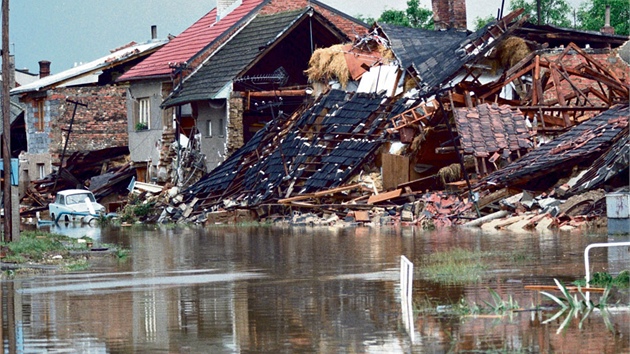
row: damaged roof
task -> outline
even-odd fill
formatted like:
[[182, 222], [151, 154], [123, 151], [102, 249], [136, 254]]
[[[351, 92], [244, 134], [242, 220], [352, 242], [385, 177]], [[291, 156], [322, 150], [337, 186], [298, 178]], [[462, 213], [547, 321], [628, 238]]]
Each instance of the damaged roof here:
[[462, 41], [466, 39], [468, 33], [452, 29], [447, 31], [438, 31], [396, 26], [388, 24], [379, 24], [389, 41], [392, 50], [404, 69], [413, 67], [420, 77], [424, 84], [433, 87], [443, 82], [445, 77], [449, 76], [463, 65], [463, 59], [454, 54]]
[[[253, 62], [273, 47], [275, 43], [279, 40], [304, 19], [309, 18], [317, 21], [328, 22], [311, 7], [307, 7], [296, 11], [289, 11], [267, 15], [258, 15], [203, 64], [199, 68], [196, 72], [187, 77], [179, 87], [163, 102], [163, 106], [167, 107], [200, 100], [204, 100], [216, 98], [220, 91], [229, 84]], [[346, 36], [339, 32], [341, 38]]]
[[[15, 88], [9, 93], [14, 94], [46, 90], [50, 88], [64, 85], [68, 86], [77, 81], [81, 84], [98, 81], [98, 74], [107, 69], [133, 60], [151, 53], [166, 44], [168, 40], [152, 40], [146, 43], [140, 44], [133, 43], [113, 52], [108, 55], [87, 63], [72, 68], [56, 74], [50, 75], [35, 81], [29, 84]], [[96, 76], [91, 80], [85, 80], [90, 75]]]
[[591, 163], [601, 155], [605, 155], [608, 150], [621, 138], [628, 135], [628, 119], [630, 112], [628, 104], [616, 106], [572, 128], [568, 131], [536, 149], [502, 169], [494, 172], [484, 178], [480, 183], [502, 186], [519, 185], [554, 172], [583, 163]]
[[381, 24], [377, 24], [386, 37], [396, 58], [400, 61], [404, 70], [414, 70], [422, 94], [428, 94], [446, 84], [455, 77], [465, 64], [474, 61], [494, 46], [500, 38], [508, 35], [525, 21], [525, 16], [516, 22], [510, 23], [522, 13], [522, 9], [511, 12], [499, 21], [491, 23], [473, 33], [459, 32], [453, 30], [445, 31], [435, 31]]
[[195, 204], [195, 208], [204, 208], [231, 199], [242, 205], [251, 206], [297, 195], [325, 190], [340, 186], [357, 174], [367, 160], [381, 146], [390, 117], [405, 109], [401, 103], [393, 103], [389, 98], [367, 94], [355, 94], [333, 89], [329, 94], [322, 96], [309, 108], [290, 117], [281, 117], [269, 123], [262, 129], [245, 145], [223, 163], [185, 191], [186, 201], [196, 198], [202, 202]]
[[522, 149], [529, 149], [533, 147], [529, 130], [524, 115], [518, 110], [514, 110], [508, 105], [482, 104], [473, 108], [455, 108], [455, 121], [460, 139], [460, 143], [465, 153], [472, 154], [477, 157], [486, 157], [490, 154], [500, 152], [505, 149], [509, 151], [516, 151]]
[[143, 79], [153, 77], [168, 77], [172, 72], [171, 64], [182, 64], [188, 61], [205, 48], [220, 40], [224, 34], [238, 27], [254, 13], [258, 6], [262, 4], [264, 0], [242, 0], [242, 4], [224, 17], [217, 21], [217, 11], [216, 7], [173, 39], [169, 43], [142, 62], [132, 68], [118, 79], [119, 81]]
[[628, 36], [604, 33], [600, 31], [591, 31], [560, 27], [552, 25], [538, 25], [530, 22], [526, 22], [519, 28], [514, 31], [514, 34], [524, 39], [540, 43], [549, 43], [549, 47], [558, 47], [572, 42], [583, 48], [587, 46], [594, 48], [606, 48], [610, 47], [615, 48], [620, 46], [629, 40]]

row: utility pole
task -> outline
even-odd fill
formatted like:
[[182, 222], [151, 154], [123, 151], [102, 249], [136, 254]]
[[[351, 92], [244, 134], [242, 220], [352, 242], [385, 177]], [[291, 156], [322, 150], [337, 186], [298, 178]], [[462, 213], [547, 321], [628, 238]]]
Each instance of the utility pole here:
[[2, 109], [3, 123], [2, 150], [4, 173], [4, 186], [3, 191], [4, 215], [3, 219], [4, 229], [4, 241], [9, 242], [13, 241], [13, 222], [11, 179], [11, 152], [10, 148], [11, 144], [10, 109], [10, 98], [9, 87], [10, 83], [9, 32], [9, 0], [2, 0]]

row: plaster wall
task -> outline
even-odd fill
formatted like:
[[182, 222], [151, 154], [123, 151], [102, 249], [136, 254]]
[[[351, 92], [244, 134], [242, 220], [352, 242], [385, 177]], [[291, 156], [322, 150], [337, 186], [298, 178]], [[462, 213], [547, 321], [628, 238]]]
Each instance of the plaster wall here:
[[201, 135], [201, 151], [206, 157], [206, 166], [209, 171], [213, 169], [223, 162], [227, 156], [226, 146], [227, 138], [226, 134], [228, 105], [225, 99], [209, 101], [201, 101], [197, 103], [197, 113], [196, 126]]
[[[151, 161], [152, 166], [157, 166], [160, 160], [160, 155], [162, 135], [164, 130], [173, 128], [165, 121], [173, 115], [171, 109], [165, 111], [160, 108], [163, 98], [163, 92], [164, 86], [162, 81], [154, 81], [150, 81], [132, 82], [128, 90], [127, 101], [127, 116], [129, 140], [129, 147], [131, 160], [135, 162], [144, 162]], [[149, 129], [136, 131], [136, 126], [134, 108], [134, 102], [142, 98], [149, 98], [150, 102], [150, 120]]]

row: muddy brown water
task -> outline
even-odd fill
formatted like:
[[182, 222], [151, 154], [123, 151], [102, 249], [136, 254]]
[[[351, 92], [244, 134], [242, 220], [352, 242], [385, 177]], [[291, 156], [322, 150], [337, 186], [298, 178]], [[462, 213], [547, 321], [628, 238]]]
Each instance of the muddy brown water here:
[[[599, 312], [569, 318], [563, 327], [566, 316], [547, 322], [558, 310], [516, 312], [506, 316], [465, 316], [452, 310], [452, 305], [461, 302], [485, 306], [485, 301], [493, 303], [489, 288], [506, 300], [511, 296], [524, 309], [553, 304], [537, 291], [524, 290], [526, 284], [553, 284], [554, 277], [566, 283], [585, 277], [583, 249], [593, 242], [629, 241], [629, 237], [585, 233], [494, 233], [457, 229], [427, 231], [412, 227], [347, 228], [275, 227], [224, 227], [208, 228], [118, 228], [81, 230], [76, 228], [52, 230], [80, 237], [85, 230], [98, 243], [120, 244], [130, 249], [130, 256], [122, 261], [94, 256], [90, 270], [67, 273], [23, 275], [2, 282], [2, 335], [5, 353], [453, 353], [630, 353], [630, 315], [628, 290], [614, 293], [606, 316]], [[421, 273], [429, 255], [458, 247], [466, 250], [504, 252], [513, 255], [508, 261], [488, 259], [489, 267], [481, 281], [462, 285], [451, 285], [429, 280]], [[413, 328], [403, 321], [400, 291], [400, 255], [406, 256], [416, 267], [413, 289]], [[630, 267], [628, 248], [591, 251], [592, 271], [616, 273]], [[592, 294], [595, 303], [599, 295]]]

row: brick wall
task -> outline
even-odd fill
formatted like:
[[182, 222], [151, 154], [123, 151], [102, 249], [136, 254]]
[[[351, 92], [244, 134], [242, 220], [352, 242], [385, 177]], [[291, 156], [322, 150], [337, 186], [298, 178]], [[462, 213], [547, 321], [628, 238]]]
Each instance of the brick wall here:
[[435, 29], [438, 30], [453, 28], [460, 30], [466, 30], [467, 26], [466, 15], [466, 5], [465, 0], [432, 0], [432, 8], [434, 16]]
[[330, 21], [350, 38], [354, 38], [358, 34], [364, 34], [367, 30], [367, 29], [346, 18], [328, 10], [321, 6], [311, 3], [307, 0], [273, 0], [261, 10], [260, 14], [270, 14], [299, 9], [304, 8], [309, 5], [313, 7], [322, 15]]
[[102, 86], [98, 87], [60, 88], [49, 91], [48, 100], [51, 104], [57, 104], [57, 118], [50, 120], [49, 135], [50, 143], [49, 150], [54, 160], [58, 161], [62, 152], [67, 133], [61, 129], [68, 129], [73, 114], [74, 104], [66, 101], [68, 99], [86, 104], [89, 107], [78, 106], [74, 117], [74, 121], [67, 147], [66, 156], [76, 151], [88, 151], [119, 146], [128, 146], [126, 99], [126, 88], [119, 86]]

